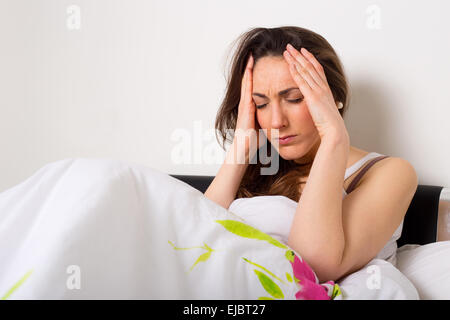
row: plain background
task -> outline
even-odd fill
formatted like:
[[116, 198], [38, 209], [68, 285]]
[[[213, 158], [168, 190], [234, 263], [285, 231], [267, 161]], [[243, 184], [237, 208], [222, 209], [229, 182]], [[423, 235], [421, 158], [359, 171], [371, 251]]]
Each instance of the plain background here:
[[213, 135], [207, 142], [206, 130], [214, 130], [215, 116], [225, 92], [227, 62], [231, 56], [230, 46], [239, 35], [253, 27], [272, 27], [294, 25], [310, 29], [324, 36], [335, 49], [342, 61], [351, 86], [351, 102], [345, 118], [352, 145], [366, 150], [406, 159], [416, 168], [420, 184], [450, 186], [450, 107], [450, 43], [448, 39], [450, 2], [443, 0], [413, 1], [409, 0], [381, 1], [348, 0], [306, 1], [236, 1], [192, 0], [188, 1], [138, 0], [0, 0], [0, 151], [0, 192], [19, 184], [48, 163], [67, 158], [111, 158], [143, 164], [171, 174], [216, 175], [221, 163], [206, 163], [206, 157], [199, 162], [181, 163], [174, 156], [174, 150], [180, 146], [179, 133], [188, 134], [194, 140], [206, 135], [201, 145], [193, 143], [187, 146], [196, 155], [213, 150], [224, 153]]

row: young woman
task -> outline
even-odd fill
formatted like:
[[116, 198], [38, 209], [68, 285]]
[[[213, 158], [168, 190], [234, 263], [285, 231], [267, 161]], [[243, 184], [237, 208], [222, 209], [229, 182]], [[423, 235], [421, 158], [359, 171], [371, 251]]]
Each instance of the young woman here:
[[[320, 281], [338, 280], [364, 266], [375, 257], [395, 263], [396, 240], [400, 237], [404, 217], [418, 185], [417, 173], [409, 162], [397, 157], [388, 157], [375, 152], [369, 152], [352, 146], [343, 118], [349, 99], [349, 89], [341, 62], [330, 44], [320, 35], [305, 28], [287, 26], [276, 28], [254, 28], [241, 37], [233, 59], [225, 97], [217, 116], [215, 125], [225, 142], [227, 129], [236, 129], [223, 165], [205, 193], [209, 199], [254, 223], [263, 231], [277, 235], [302, 256], [316, 273]], [[266, 134], [267, 148], [274, 147], [279, 156], [279, 167], [275, 175], [261, 175], [262, 163], [250, 164], [248, 159], [253, 159], [261, 145], [262, 141], [246, 140], [245, 144], [237, 142], [247, 139], [242, 132], [261, 130]], [[246, 159], [244, 164], [235, 159]], [[293, 136], [287, 139], [280, 139], [286, 136]]]

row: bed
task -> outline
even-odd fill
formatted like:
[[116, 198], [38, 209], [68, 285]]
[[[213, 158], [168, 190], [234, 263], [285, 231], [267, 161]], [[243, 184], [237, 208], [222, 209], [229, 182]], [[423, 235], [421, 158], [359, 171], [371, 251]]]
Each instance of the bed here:
[[[426, 185], [419, 184], [405, 216], [401, 237], [397, 241], [397, 263], [396, 268], [412, 282], [418, 293], [418, 298], [423, 300], [450, 299], [450, 189], [442, 186]], [[172, 174], [172, 176], [188, 184], [204, 193], [214, 178], [214, 176], [190, 175], [180, 175]], [[367, 290], [363, 292], [356, 288], [351, 294], [355, 299], [376, 298], [378, 296], [371, 294], [366, 295]], [[346, 279], [354, 282], [366, 280], [367, 276], [356, 278], [354, 275]], [[368, 273], [359, 272], [360, 276]], [[368, 288], [365, 284], [364, 289]]]
[[[403, 233], [398, 242], [398, 269], [384, 260], [375, 259], [337, 284], [332, 282], [319, 283], [312, 270], [308, 270], [300, 255], [284, 244], [247, 224], [245, 220], [213, 202], [202, 194], [214, 177], [172, 175], [141, 164], [105, 158], [69, 158], [46, 164], [23, 182], [0, 193], [0, 299], [145, 299], [289, 300], [308, 299], [342, 300], [363, 299], [450, 299], [450, 241], [445, 239], [448, 223], [448, 193], [446, 188], [435, 186], [419, 186], [405, 218]], [[299, 270], [307, 270], [303, 275]]]

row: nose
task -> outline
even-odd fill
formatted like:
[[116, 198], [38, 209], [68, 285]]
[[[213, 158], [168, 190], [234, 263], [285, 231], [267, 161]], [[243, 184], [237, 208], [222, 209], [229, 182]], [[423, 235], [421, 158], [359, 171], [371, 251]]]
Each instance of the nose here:
[[271, 127], [274, 129], [280, 129], [285, 126], [286, 126], [286, 120], [287, 120], [281, 107], [279, 103], [275, 101], [272, 105], [271, 112]]

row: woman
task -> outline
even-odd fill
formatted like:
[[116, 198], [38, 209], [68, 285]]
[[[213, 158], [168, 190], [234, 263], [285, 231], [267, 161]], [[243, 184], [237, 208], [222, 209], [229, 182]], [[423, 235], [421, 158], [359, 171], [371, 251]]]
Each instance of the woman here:
[[[417, 179], [413, 169], [406, 161], [396, 158], [380, 160], [370, 168], [351, 193], [354, 184], [345, 179], [370, 153], [351, 147], [338, 104], [347, 105], [346, 81], [335, 53], [323, 38], [303, 28], [254, 29], [245, 35], [235, 58], [227, 95], [218, 116], [217, 127], [224, 130], [224, 124], [237, 130], [227, 160], [238, 156], [248, 160], [259, 150], [250, 143], [241, 148], [238, 142], [245, 130], [266, 129], [268, 145], [275, 147], [281, 159], [279, 169], [274, 175], [263, 175], [256, 171], [260, 166], [226, 161], [204, 195], [188, 185], [153, 168], [111, 159], [70, 158], [48, 164], [20, 184], [0, 194], [0, 296], [4, 299], [203, 299], [347, 299], [352, 298], [418, 299], [418, 294], [413, 285], [391, 263], [373, 257], [378, 253], [390, 259], [395, 240], [386, 244], [401, 222], [417, 185]], [[269, 236], [279, 228], [289, 247]], [[280, 144], [276, 140], [279, 136], [294, 134], [295, 139]], [[338, 284], [332, 282], [361, 267], [366, 266]], [[342, 199], [340, 188], [347, 187], [350, 194]], [[296, 50], [289, 48], [290, 56], [284, 51], [290, 42]], [[263, 222], [258, 229], [249, 225]]]
[[[348, 105], [349, 90], [341, 62], [330, 44], [320, 35], [304, 28], [286, 26], [277, 28], [255, 28], [245, 33], [241, 38], [233, 60], [225, 98], [217, 115], [216, 126], [225, 142], [227, 128], [236, 129], [223, 165], [205, 193], [206, 197], [239, 215], [251, 214], [249, 207], [242, 204], [253, 202], [253, 217], [260, 230], [267, 232], [285, 215], [284, 232], [280, 236], [307, 261], [321, 282], [329, 280], [339, 281], [345, 276], [360, 269], [382, 253], [387, 260], [395, 264], [396, 239], [400, 236], [403, 219], [416, 190], [418, 181], [414, 168], [408, 161], [395, 157], [388, 157], [351, 146], [343, 117]], [[276, 174], [260, 175], [261, 163], [249, 164], [263, 143], [255, 134], [250, 141], [246, 136], [250, 130], [255, 132], [263, 129], [269, 149], [273, 146], [280, 157]], [[288, 209], [294, 202], [296, 208], [287, 213]], [[278, 139], [285, 136], [295, 136], [288, 139]], [[244, 163], [235, 159], [246, 159]]]

